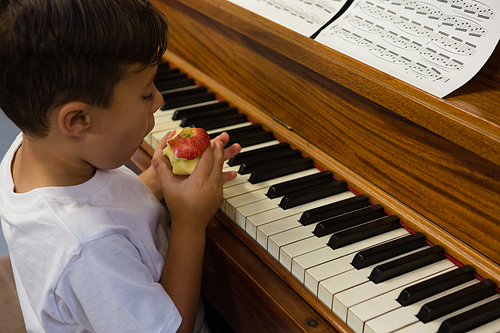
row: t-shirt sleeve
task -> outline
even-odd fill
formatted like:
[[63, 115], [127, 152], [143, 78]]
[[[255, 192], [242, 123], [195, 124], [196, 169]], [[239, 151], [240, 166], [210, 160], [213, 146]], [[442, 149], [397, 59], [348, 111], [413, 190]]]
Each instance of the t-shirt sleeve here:
[[152, 273], [141, 260], [139, 251], [124, 235], [114, 234], [93, 241], [82, 246], [80, 251], [73, 258], [62, 275], [55, 292], [56, 303], [60, 314], [64, 321], [69, 324], [79, 324], [90, 331], [101, 332], [176, 332], [181, 322], [181, 317], [173, 302], [160, 284], [154, 281]]

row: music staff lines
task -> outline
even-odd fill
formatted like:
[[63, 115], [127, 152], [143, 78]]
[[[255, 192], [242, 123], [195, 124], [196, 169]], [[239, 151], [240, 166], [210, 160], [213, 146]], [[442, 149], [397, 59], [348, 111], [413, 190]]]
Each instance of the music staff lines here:
[[[462, 0], [435, 0], [438, 2], [444, 4], [448, 4], [451, 9], [458, 11], [462, 13], [476, 18], [488, 20], [493, 19], [495, 15], [495, 13], [493, 9], [482, 3], [475, 2]], [[393, 5], [403, 6], [407, 9], [414, 10], [418, 14], [429, 15], [429, 12], [434, 10], [435, 7], [424, 2], [415, 1], [411, 0], [388, 0]], [[441, 12], [436, 14], [441, 15]]]
[[[421, 3], [428, 9], [425, 11], [416, 6], [410, 7], [402, 7], [405, 9], [409, 9], [414, 13], [407, 14], [421, 14], [423, 19], [435, 20], [438, 27], [444, 26], [452, 28], [461, 33], [465, 33], [469, 36], [474, 37], [482, 37], [487, 34], [487, 30], [483, 27], [475, 22], [466, 20], [460, 17], [443, 13], [439, 8], [427, 4]], [[428, 37], [435, 29], [426, 25], [422, 25], [420, 22], [411, 19], [404, 15], [400, 15], [394, 11], [369, 1], [359, 3], [359, 8], [366, 14], [382, 20], [390, 21], [406, 32], [417, 36]]]

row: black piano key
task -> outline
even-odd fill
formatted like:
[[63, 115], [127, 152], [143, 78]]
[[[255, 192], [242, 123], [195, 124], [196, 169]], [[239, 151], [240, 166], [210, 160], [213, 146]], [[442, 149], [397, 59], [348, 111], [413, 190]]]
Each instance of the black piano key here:
[[307, 225], [335, 216], [356, 210], [365, 207], [372, 205], [370, 204], [368, 196], [362, 194], [354, 197], [330, 204], [313, 209], [305, 211], [300, 217], [299, 222], [303, 225]]
[[291, 193], [284, 196], [280, 202], [279, 206], [284, 209], [288, 209], [307, 203], [317, 200], [336, 194], [347, 191], [348, 190], [346, 182], [342, 180], [336, 181], [331, 182], [315, 186], [310, 188]]
[[[188, 126], [193, 127], [203, 128], [208, 131], [222, 127], [243, 123], [247, 122], [247, 118], [245, 114], [237, 113], [238, 114], [227, 115], [223, 117], [217, 117], [217, 119], [197, 120]], [[229, 146], [234, 143], [231, 138], [230, 139], [227, 145]]]
[[[273, 156], [273, 155], [283, 151], [292, 150], [287, 142], [283, 142], [272, 146], [265, 147], [249, 151], [237, 154], [228, 160], [228, 165], [232, 166], [239, 165], [245, 161], [250, 160], [259, 156]], [[231, 137], [231, 132], [230, 134], [228, 130], [228, 133]]]
[[293, 192], [299, 191], [303, 189], [322, 184], [329, 181], [333, 180], [333, 176], [332, 172], [327, 170], [328, 171], [323, 171], [310, 175], [287, 181], [270, 186], [266, 195], [270, 199], [276, 198]]
[[275, 169], [264, 171], [257, 172], [253, 171], [250, 176], [248, 181], [252, 184], [255, 184], [264, 181], [276, 178], [301, 171], [313, 168], [314, 166], [313, 160], [310, 158], [304, 158], [299, 160], [288, 163], [277, 165]]
[[182, 97], [172, 99], [168, 99], [164, 98], [164, 104], [159, 108], [162, 110], [174, 109], [175, 108], [194, 104], [216, 100], [214, 93], [210, 93], [206, 92], [207, 93], [202, 93], [194, 95], [190, 95]]
[[193, 96], [198, 94], [205, 93], [207, 92], [207, 88], [202, 86], [197, 86], [189, 89], [185, 89], [171, 92], [166, 92], [162, 94], [163, 97], [165, 101], [172, 100], [188, 96]]
[[276, 152], [275, 154], [269, 155], [256, 155], [251, 159], [247, 159], [240, 164], [239, 173], [241, 174], [245, 174], [249, 173], [254, 170], [260, 168], [265, 167], [267, 162], [272, 163], [279, 162], [280, 159], [288, 159], [290, 160], [302, 157], [302, 153], [298, 150], [287, 149], [285, 150]]
[[161, 73], [171, 68], [169, 62], [167, 61], [161, 61], [158, 65], [157, 69], [157, 73]]
[[407, 273], [417, 269], [445, 259], [444, 249], [441, 246], [437, 245], [432, 247], [386, 263], [375, 267], [372, 271], [369, 277], [370, 280], [375, 283], [379, 283]]
[[351, 264], [357, 269], [361, 269], [375, 264], [380, 262], [428, 245], [426, 241], [425, 237], [422, 233], [418, 232], [386, 243], [384, 243], [359, 252], [355, 255]]
[[247, 135], [236, 140], [230, 139], [227, 145], [229, 146], [235, 143], [239, 143], [241, 147], [245, 147], [258, 144], [261, 143], [270, 141], [275, 140], [274, 133], [270, 131], [261, 131], [263, 132], [254, 133]]
[[172, 68], [168, 66], [161, 66], [163, 67], [158, 67], [155, 77], [155, 79], [162, 79], [162, 78], [173, 74], [177, 74], [180, 73], [180, 69], [178, 68]]
[[246, 174], [250, 173], [255, 170], [261, 170], [272, 165], [280, 163], [287, 162], [295, 160], [302, 158], [302, 153], [297, 150], [290, 150], [280, 153], [276, 154], [272, 156], [264, 156], [266, 157], [261, 156], [257, 159], [250, 162], [245, 162], [240, 165], [238, 172], [240, 174]]
[[463, 333], [483, 325], [500, 318], [500, 298], [487, 303], [450, 318], [446, 319], [441, 325], [437, 333]]
[[417, 315], [417, 318], [424, 323], [428, 322], [455, 311], [496, 294], [495, 283], [491, 280], [487, 279], [446, 296], [440, 298], [424, 305], [422, 307]]
[[362, 223], [385, 216], [384, 208], [379, 205], [373, 205], [366, 207], [362, 208], [355, 211], [338, 216], [332, 217], [325, 220], [319, 221], [312, 233], [318, 237], [321, 237], [345, 229], [356, 226]]
[[234, 106], [229, 108], [220, 109], [205, 111], [206, 112], [188, 114], [183, 117], [181, 121], [181, 127], [190, 127], [191, 125], [204, 123], [209, 122], [214, 122], [215, 119], [220, 119], [230, 115], [240, 114]]
[[180, 120], [186, 116], [192, 114], [200, 114], [204, 113], [208, 111], [215, 110], [224, 109], [229, 107], [229, 103], [225, 101], [221, 101], [219, 102], [213, 103], [205, 105], [188, 107], [180, 110], [177, 110], [173, 113], [172, 120]]
[[238, 140], [247, 136], [254, 133], [259, 133], [263, 131], [262, 127], [261, 125], [257, 123], [258, 124], [253, 124], [246, 126], [241, 127], [232, 129], [231, 130], [223, 131], [216, 132], [209, 134], [210, 139], [212, 139], [216, 137], [222, 133], [225, 132], [229, 135], [231, 139]]
[[403, 290], [401, 292], [397, 299], [398, 302], [403, 306], [409, 305], [459, 285], [475, 278], [474, 274], [474, 270], [469, 264], [461, 267], [411, 286], [407, 287]]
[[399, 218], [395, 216], [386, 216], [349, 229], [334, 233], [331, 237], [327, 245], [333, 249], [337, 249], [359, 241], [373, 237], [389, 231], [397, 229], [402, 227], [399, 221]]
[[185, 78], [180, 75], [180, 77], [173, 80], [154, 82], [156, 87], [160, 93], [164, 93], [169, 91], [170, 90], [182, 88], [187, 87], [194, 86], [195, 84], [194, 80], [190, 78]]
[[[159, 74], [156, 75], [153, 81], [158, 88], [158, 85], [169, 83], [168, 82], [180, 80], [188, 78], [187, 74], [177, 71], [175, 72], [170, 73], [172, 74], [167, 74], [163, 75]], [[194, 80], [190, 79], [193, 81], [193, 86], [194, 84]]]
[[[156, 74], [158, 75], [159, 74], [170, 71], [173, 68], [177, 68], [170, 65], [167, 61], [163, 61], [158, 64], [158, 65]], [[180, 69], [177, 70], [180, 71]]]

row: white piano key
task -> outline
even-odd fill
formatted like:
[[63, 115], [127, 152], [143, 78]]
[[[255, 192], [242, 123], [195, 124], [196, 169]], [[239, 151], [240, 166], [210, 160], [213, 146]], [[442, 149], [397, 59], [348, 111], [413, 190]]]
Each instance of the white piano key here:
[[153, 135], [156, 133], [161, 132], [168, 133], [169, 131], [181, 128], [181, 120], [171, 120], [171, 119], [167, 121], [163, 121], [159, 123], [156, 123], [152, 131], [151, 130], [151, 135]]
[[302, 225], [299, 221], [301, 214], [297, 214], [286, 218], [272, 222], [268, 223], [257, 228], [257, 239], [258, 243], [262, 245], [266, 249], [268, 249], [268, 238], [273, 235], [298, 227], [302, 227]]
[[164, 90], [160, 91], [161, 94], [177, 92], [181, 91], [190, 90], [194, 89], [198, 87], [197, 85], [188, 85], [190, 86], [186, 86], [172, 89], [166, 90]]
[[[324, 276], [329, 275], [331, 276], [320, 282], [319, 281], [317, 297], [321, 300], [331, 309], [333, 309], [333, 298], [336, 294], [348, 289], [369, 281], [369, 276], [374, 267], [376, 266], [416, 252], [420, 251], [429, 247], [427, 246], [400, 255], [364, 268], [357, 270], [350, 264], [354, 256], [350, 255], [341, 258], [316, 267], [308, 271], [308, 273], [320, 267], [324, 270], [320, 272]], [[328, 267], [331, 271], [330, 273], [324, 269]]]
[[[276, 145], [280, 143], [278, 140], [270, 140], [272, 141], [268, 141], [254, 145], [249, 146], [245, 147], [242, 147], [241, 151], [242, 153], [245, 152], [254, 150], [271, 146]], [[218, 132], [222, 129], [219, 129], [215, 131]], [[251, 123], [247, 123], [245, 124], [249, 124]]]
[[191, 108], [203, 106], [213, 104], [219, 103], [219, 100], [215, 99], [213, 100], [207, 101], [189, 105], [181, 106], [175, 108], [162, 110], [164, 112], [174, 112], [178, 110], [182, 110]]
[[174, 111], [164, 111], [159, 109], [154, 113], [155, 123], [155, 124], [164, 122], [171, 121], [174, 113]]
[[266, 210], [255, 211], [251, 211], [251, 208], [246, 208], [250, 206], [244, 206], [237, 210], [237, 218], [244, 219], [245, 221], [245, 230], [254, 238], [256, 238], [256, 229], [261, 225], [280, 219], [303, 212], [307, 210], [322, 206], [331, 203], [339, 201], [355, 196], [352, 192], [348, 191], [337, 194], [318, 200], [305, 204], [288, 209], [285, 210], [280, 207], [273, 209], [269, 209], [269, 207], [262, 207]]
[[303, 283], [305, 283], [305, 272], [310, 268], [317, 266], [346, 255], [351, 254], [355, 254], [364, 249], [401, 237], [409, 235], [409, 232], [403, 228], [399, 228], [349, 245], [340, 248], [335, 250], [327, 246], [315, 250], [298, 256], [293, 258], [292, 265], [292, 273]]
[[348, 326], [356, 333], [364, 333], [364, 326], [366, 321], [380, 315], [382, 315], [401, 306], [396, 300], [399, 295], [399, 293], [402, 288], [394, 290], [383, 295], [357, 305], [349, 309], [347, 320]]
[[[429, 302], [479, 282], [476, 280], [472, 280], [427, 298], [420, 301], [404, 307], [399, 303], [396, 300], [400, 293], [406, 286], [403, 286], [388, 293], [359, 304], [349, 309], [348, 318], [348, 325], [351, 327], [363, 327], [365, 322], [371, 328], [367, 329], [376, 332], [382, 332], [379, 330], [390, 332], [409, 325], [418, 321], [417, 315], [423, 305]], [[447, 270], [452, 270], [454, 267]]]
[[[258, 190], [264, 189], [268, 189], [269, 185], [263, 184], [262, 183], [256, 184], [252, 184], [247, 181], [247, 182], [236, 185], [226, 189], [224, 192], [224, 197], [227, 201], [228, 200], [233, 197], [239, 196], [244, 194]], [[276, 202], [273, 206], [273, 207], [277, 205]]]
[[[236, 208], [252, 203], [263, 200], [271, 200], [266, 195], [268, 188], [263, 188], [258, 190], [252, 191], [241, 195], [230, 197], [225, 200], [225, 212], [231, 220], [235, 221], [235, 212]], [[273, 199], [274, 201], [281, 200], [281, 197]]]
[[169, 132], [167, 131], [163, 131], [161, 132], [151, 132], [150, 137], [150, 144], [152, 148], [156, 148], [156, 147], [159, 143], [159, 141]]
[[[295, 228], [284, 231], [271, 236], [268, 240], [268, 252], [279, 261], [281, 252], [280, 249], [284, 246], [292, 243], [296, 241], [304, 238], [304, 234], [308, 233], [312, 234], [315, 224], [304, 226], [301, 225]], [[300, 218], [300, 213], [295, 215], [291, 215], [295, 218]]]
[[456, 266], [450, 261], [450, 260], [444, 259], [434, 263], [380, 283], [376, 284], [371, 281], [367, 283], [336, 294], [333, 301], [333, 311], [345, 322], [347, 322], [347, 316], [348, 308], [374, 297], [381, 295], [385, 293], [430, 276]]
[[361, 274], [364, 272], [355, 271], [350, 264], [352, 260], [352, 256], [346, 256], [334, 261], [338, 263], [335, 272], [330, 273], [335, 275], [326, 280], [319, 282], [317, 296], [330, 310], [333, 306], [333, 295], [341, 291], [360, 284], [367, 282], [367, 276], [371, 273], [372, 265], [361, 270], [365, 272], [365, 274]]
[[223, 188], [224, 189], [241, 184], [247, 182], [248, 182], [249, 176], [248, 174], [244, 175], [237, 174], [236, 178], [233, 179], [225, 182], [224, 181]]
[[236, 171], [236, 172], [238, 171], [238, 167], [236, 166], [231, 166], [227, 164], [227, 161], [225, 161], [223, 165], [223, 171]]
[[[425, 324], [420, 321], [416, 322], [412, 324], [394, 332], [401, 333], [433, 333], [437, 332], [442, 322], [447, 319], [469, 310], [486, 303], [500, 298], [499, 294], [495, 295], [478, 302], [446, 315], [429, 322]], [[368, 329], [366, 333], [371, 333]]]
[[330, 237], [330, 235], [320, 237], [316, 237], [312, 232], [309, 232], [308, 238], [304, 238], [288, 245], [284, 246], [280, 248], [280, 263], [290, 271], [292, 270], [292, 259], [297, 256], [304, 254], [322, 247], [325, 247]]
[[311, 268], [306, 270], [305, 274], [304, 285], [309, 289], [318, 297], [318, 290], [319, 282], [329, 277], [331, 277], [349, 270], [353, 270], [353, 266], [351, 264], [353, 256], [351, 255], [347, 255]]

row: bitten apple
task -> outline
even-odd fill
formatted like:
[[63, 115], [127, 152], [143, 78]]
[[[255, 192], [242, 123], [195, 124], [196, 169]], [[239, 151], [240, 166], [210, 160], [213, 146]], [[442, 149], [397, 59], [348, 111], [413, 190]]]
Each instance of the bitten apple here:
[[177, 175], [190, 175], [193, 171], [202, 154], [210, 144], [210, 139], [208, 133], [202, 128], [184, 128], [172, 131], [168, 134], [167, 145], [163, 152], [169, 159], [173, 169], [173, 173]]

